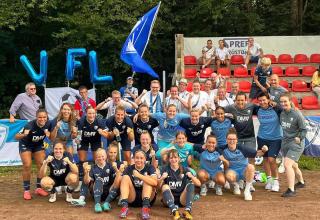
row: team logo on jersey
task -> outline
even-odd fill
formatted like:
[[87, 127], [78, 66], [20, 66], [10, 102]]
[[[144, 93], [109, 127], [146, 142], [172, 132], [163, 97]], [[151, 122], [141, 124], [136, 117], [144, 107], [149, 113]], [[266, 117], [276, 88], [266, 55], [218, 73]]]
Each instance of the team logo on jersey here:
[[123, 131], [126, 127], [124, 124], [122, 127]]
[[98, 126], [94, 126], [94, 130], [97, 130], [98, 128]]
[[201, 128], [205, 127], [203, 126], [205, 125], [201, 125]]
[[110, 171], [110, 169], [107, 169], [106, 172], [108, 175]]
[[146, 126], [149, 128], [147, 129], [151, 129], [151, 125]]
[[0, 125], [0, 150], [1, 150], [6, 142], [8, 135], [9, 129], [8, 127], [4, 125]]
[[293, 118], [290, 118], [290, 121], [293, 121]]
[[251, 110], [247, 110], [248, 114], [250, 114]]

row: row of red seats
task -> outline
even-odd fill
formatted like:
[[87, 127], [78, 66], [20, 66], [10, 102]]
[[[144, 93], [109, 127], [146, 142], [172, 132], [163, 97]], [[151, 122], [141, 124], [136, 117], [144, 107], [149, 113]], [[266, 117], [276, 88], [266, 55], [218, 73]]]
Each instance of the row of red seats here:
[[[286, 76], [295, 77], [300, 76], [299, 67], [295, 66], [290, 66], [285, 69], [285, 72], [281, 67], [277, 66], [273, 66], [272, 68], [272, 72], [280, 76]], [[247, 69], [242, 67], [235, 67], [233, 76], [236, 77], [240, 78], [245, 77], [249, 77], [249, 73]], [[312, 66], [304, 66], [302, 69], [302, 76], [312, 76], [315, 71], [317, 70], [316, 67]], [[200, 78], [211, 78], [214, 71], [212, 68], [204, 68], [200, 70]], [[187, 78], [193, 78], [197, 77], [197, 69], [193, 68], [189, 69], [185, 69], [184, 72], [184, 77]], [[217, 73], [223, 75], [221, 76], [226, 76], [230, 77], [231, 75], [231, 70], [228, 68], [224, 67], [219, 69], [218, 68]], [[250, 72], [252, 76], [255, 71], [256, 67], [252, 67], [250, 71]]]
[[[308, 110], [315, 110], [320, 109], [320, 104], [319, 106], [318, 100], [316, 96], [304, 96], [302, 99], [302, 103], [300, 108], [299, 102], [297, 98], [293, 96], [292, 99], [293, 102], [297, 108]], [[240, 81], [239, 84], [239, 90], [244, 92], [249, 93], [251, 88], [251, 83], [247, 81]], [[227, 81], [227, 86], [226, 84], [227, 90], [226, 88], [227, 92], [230, 92], [231, 90], [231, 82]], [[191, 92], [192, 90], [192, 82], [188, 82], [187, 89], [187, 91]], [[203, 92], [204, 88], [204, 84], [201, 84], [201, 89]], [[299, 88], [298, 86], [297, 88], [298, 90], [291, 90], [294, 91], [299, 91]], [[253, 100], [253, 102], [257, 103], [257, 100]], [[307, 90], [310, 91], [310, 90], [311, 89]]]
[[[320, 54], [311, 54], [310, 58], [310, 60], [306, 54], [297, 54], [293, 57], [289, 54], [280, 54], [278, 58], [278, 60], [275, 55], [271, 54], [266, 54], [263, 56], [270, 58], [272, 63], [286, 64], [297, 63], [310, 63], [308, 62], [315, 63], [320, 63]], [[186, 55], [188, 56], [184, 56], [184, 64], [187, 65], [196, 65], [197, 63], [197, 59], [196, 57], [191, 55]], [[244, 64], [244, 57], [241, 55], [232, 55], [230, 60], [231, 64]]]

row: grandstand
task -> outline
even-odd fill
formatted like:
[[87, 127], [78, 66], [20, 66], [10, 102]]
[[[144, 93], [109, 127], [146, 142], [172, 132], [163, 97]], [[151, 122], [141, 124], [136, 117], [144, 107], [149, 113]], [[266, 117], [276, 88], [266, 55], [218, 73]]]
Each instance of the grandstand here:
[[[270, 58], [272, 62], [272, 69], [274, 73], [280, 76], [280, 85], [288, 89], [292, 94], [295, 105], [302, 111], [304, 115], [320, 115], [320, 104], [311, 89], [311, 81], [312, 75], [318, 68], [320, 64], [320, 48], [313, 47], [306, 52], [306, 44], [304, 42], [312, 38], [307, 38], [299, 37], [295, 43], [295, 39], [289, 38], [289, 44], [284, 45], [284, 48], [280, 48], [279, 45], [283, 44], [283, 39], [279, 37], [280, 41], [273, 44], [275, 48], [271, 48], [269, 44], [267, 48], [259, 41], [262, 39], [266, 42], [266, 37], [260, 39], [258, 37], [257, 42], [259, 42], [264, 51], [265, 56]], [[173, 83], [181, 78], [185, 78], [189, 81], [187, 89], [192, 90], [192, 81], [197, 77], [201, 82], [210, 77], [213, 71], [227, 77], [227, 91], [230, 91], [231, 83], [237, 81], [240, 85], [240, 90], [248, 93], [250, 90], [252, 78], [257, 64], [249, 64], [247, 70], [240, 65], [244, 63], [244, 55], [236, 54], [231, 55], [231, 64], [230, 69], [225, 67], [217, 69], [215, 64], [203, 69], [197, 62], [201, 49], [205, 44], [198, 45], [191, 49], [186, 49], [189, 45], [185, 46], [185, 37], [181, 34], [176, 34], [176, 60], [175, 73], [173, 79]], [[204, 42], [208, 39], [214, 39], [209, 37], [207, 38], [199, 38], [191, 42]], [[287, 46], [293, 43], [294, 49]], [[271, 37], [273, 42], [278, 38]], [[214, 46], [217, 47], [217, 41], [215, 40]], [[190, 51], [196, 51], [192, 55]], [[283, 50], [288, 47], [287, 52]], [[301, 46], [299, 52], [299, 45]], [[224, 39], [222, 37], [218, 39]], [[197, 50], [199, 51], [197, 55]]]

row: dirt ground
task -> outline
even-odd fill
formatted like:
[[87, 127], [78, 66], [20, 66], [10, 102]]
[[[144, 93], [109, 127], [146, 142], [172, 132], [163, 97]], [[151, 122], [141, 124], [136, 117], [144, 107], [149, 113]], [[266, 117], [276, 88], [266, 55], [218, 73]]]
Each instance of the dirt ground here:
[[[320, 219], [320, 188], [319, 186], [320, 172], [310, 171], [303, 171], [306, 182], [306, 188], [299, 190], [296, 197], [292, 198], [284, 198], [280, 197], [281, 193], [267, 192], [264, 188], [263, 184], [259, 183], [255, 185], [256, 191], [253, 195], [253, 201], [243, 201], [243, 195], [237, 197], [228, 191], [224, 191], [224, 196], [216, 196], [213, 190], [209, 191], [208, 196], [202, 197], [194, 203], [193, 210], [194, 219], [309, 219]], [[64, 194], [58, 196], [57, 202], [52, 204], [48, 202], [48, 198], [39, 197], [34, 195], [32, 201], [24, 201], [22, 197], [22, 181], [19, 173], [8, 175], [0, 176], [0, 219], [83, 219], [87, 220], [112, 219], [119, 219], [118, 216], [120, 209], [114, 202], [113, 209], [110, 213], [103, 213], [97, 214], [93, 212], [93, 201], [90, 199], [85, 207], [74, 207], [66, 202]], [[165, 219], [172, 219], [167, 208], [162, 207], [159, 196], [155, 204], [152, 209], [152, 219], [156, 220]], [[140, 209], [132, 208], [128, 219], [140, 219]], [[286, 190], [285, 176], [281, 175], [281, 191]], [[78, 193], [74, 193], [74, 198], [78, 197]]]

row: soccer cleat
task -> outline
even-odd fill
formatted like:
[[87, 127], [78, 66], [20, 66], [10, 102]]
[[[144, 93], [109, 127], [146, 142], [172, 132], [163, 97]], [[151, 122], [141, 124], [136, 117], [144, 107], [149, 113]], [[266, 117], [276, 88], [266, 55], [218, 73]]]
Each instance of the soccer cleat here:
[[215, 182], [212, 180], [211, 179], [208, 183], [208, 187], [211, 189], [214, 189], [215, 187]]
[[178, 210], [174, 210], [172, 214], [173, 216], [173, 220], [180, 220], [181, 218], [181, 216]]
[[75, 206], [83, 207], [87, 204], [86, 203], [84, 199], [73, 199], [71, 202], [71, 204]]
[[267, 184], [266, 182], [265, 189], [267, 190], [271, 190], [272, 188], [273, 183], [273, 179], [271, 177], [267, 179]]
[[225, 189], [230, 190], [230, 183], [227, 181], [226, 180], [224, 187]]
[[207, 190], [208, 192], [207, 187], [205, 184], [202, 184], [200, 190], [200, 195], [202, 196], [206, 196], [207, 194]]
[[94, 207], [94, 211], [97, 213], [101, 213], [103, 211], [101, 206], [100, 203], [96, 203]]
[[217, 185], [215, 187], [216, 195], [222, 196], [223, 195], [222, 188], [221, 186]]
[[26, 200], [31, 200], [32, 198], [30, 191], [24, 191], [23, 198]]
[[37, 188], [35, 191], [35, 194], [41, 196], [48, 196], [48, 192], [47, 192], [41, 188]]
[[126, 218], [127, 217], [129, 212], [129, 208], [127, 207], [122, 207], [120, 213], [119, 217], [122, 218]]
[[281, 197], [292, 197], [296, 196], [296, 192], [291, 190], [291, 189], [288, 188], [287, 191], [282, 194]]
[[103, 206], [102, 207], [103, 211], [110, 211], [111, 210], [111, 206], [109, 202], [104, 202]]
[[74, 192], [80, 192], [80, 191], [82, 184], [82, 180], [81, 182], [80, 180], [78, 185], [74, 190]]
[[185, 210], [183, 213], [184, 218], [187, 220], [192, 220], [193, 218], [190, 212], [191, 211]]
[[50, 195], [49, 202], [52, 203], [56, 202], [56, 193], [51, 193]]
[[271, 191], [274, 192], [279, 192], [280, 186], [280, 185], [278, 180], [274, 180], [272, 186]]
[[237, 195], [241, 195], [241, 193], [240, 189], [239, 184], [235, 182], [234, 185], [233, 194]]
[[253, 183], [251, 183], [250, 188], [250, 192], [255, 192], [255, 187], [254, 189]]
[[295, 189], [305, 188], [303, 187], [305, 187], [305, 183], [303, 183], [299, 181], [300, 182], [298, 182], [294, 185]]
[[55, 187], [55, 189], [58, 195], [61, 195], [62, 193], [62, 186], [57, 186], [59, 187]]
[[252, 200], [252, 196], [250, 191], [249, 190], [245, 190], [244, 193], [244, 199], [247, 201], [251, 201]]
[[146, 207], [143, 207], [141, 210], [142, 219], [145, 220], [151, 219], [150, 218], [150, 208]]
[[67, 202], [71, 202], [73, 200], [72, 193], [70, 193], [66, 192], [66, 200]]
[[238, 185], [239, 183], [239, 187], [242, 191], [245, 187], [245, 183], [244, 180], [239, 180]]

